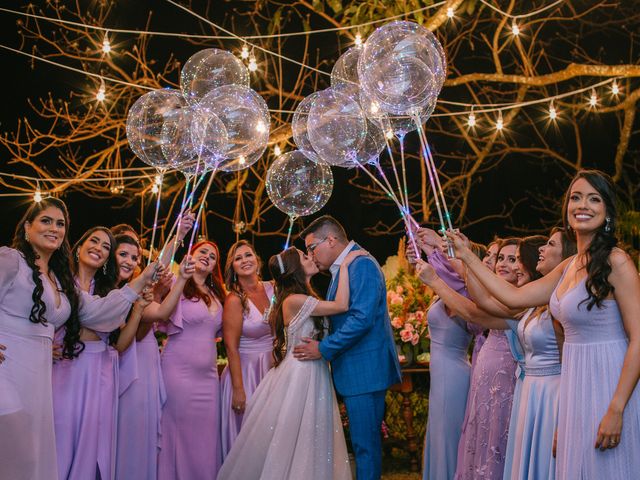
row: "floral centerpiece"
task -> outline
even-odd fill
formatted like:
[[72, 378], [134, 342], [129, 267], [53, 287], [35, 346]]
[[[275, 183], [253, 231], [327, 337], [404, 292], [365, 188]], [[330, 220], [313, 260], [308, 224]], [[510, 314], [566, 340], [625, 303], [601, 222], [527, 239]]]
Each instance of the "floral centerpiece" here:
[[385, 275], [387, 288], [387, 300], [393, 333], [398, 352], [400, 363], [404, 365], [414, 363], [425, 364], [429, 362], [429, 338], [426, 313], [434, 293], [419, 280], [406, 260], [404, 240], [401, 239], [397, 256], [389, 257], [382, 268]]

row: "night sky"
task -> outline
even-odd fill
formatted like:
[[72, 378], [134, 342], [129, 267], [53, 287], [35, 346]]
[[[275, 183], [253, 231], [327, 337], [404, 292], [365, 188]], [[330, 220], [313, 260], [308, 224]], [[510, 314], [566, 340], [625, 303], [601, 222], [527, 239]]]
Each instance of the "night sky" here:
[[[542, 167], [523, 155], [513, 154], [501, 164], [499, 174], [485, 175], [475, 188], [468, 216], [479, 218], [500, 210], [504, 204], [519, 202], [510, 223], [503, 220], [487, 221], [469, 228], [467, 232], [471, 238], [485, 242], [495, 235], [510, 235], [528, 231], [537, 231], [556, 222], [557, 213], [538, 211], [539, 202], [530, 201], [537, 191], [552, 192], [556, 199], [562, 195], [567, 185], [565, 171], [549, 165]], [[32, 69], [29, 59], [7, 51], [0, 51], [4, 75], [0, 79], [4, 97], [0, 115], [0, 130], [13, 131], [19, 117], [32, 115], [26, 99], [34, 100], [50, 92], [65, 99], [69, 91], [85, 88], [89, 82], [80, 75], [40, 63]], [[329, 213], [341, 220], [353, 237], [373, 253], [382, 263], [387, 256], [395, 253], [399, 236], [368, 237], [362, 229], [396, 214], [394, 208], [368, 206], [360, 193], [347, 183], [348, 172], [334, 167], [334, 192], [329, 202], [318, 214]], [[122, 222], [135, 223], [139, 215], [139, 205], [127, 210], [117, 208], [118, 201], [88, 199], [75, 191], [63, 197], [69, 207], [72, 221], [71, 240], [77, 239], [85, 229], [98, 224], [109, 226]], [[143, 27], [135, 21], [144, 22], [149, 5], [153, 5], [154, 13], [151, 30], [198, 32], [195, 20], [168, 4], [157, 1], [135, 1], [118, 7], [119, 17], [111, 25], [124, 28]], [[585, 166], [602, 168], [611, 172], [620, 128], [613, 115], [605, 119], [595, 116], [584, 119], [583, 145]], [[0, 245], [9, 243], [15, 226], [30, 199], [0, 197], [0, 208], [4, 212], [0, 235]], [[176, 40], [162, 39], [152, 43], [159, 57], [171, 48], [183, 63], [198, 48]], [[235, 238], [230, 225], [209, 217], [208, 233], [219, 242], [224, 252]], [[15, 48], [19, 46], [15, 16], [0, 12], [1, 43]], [[281, 236], [253, 238], [264, 259], [277, 252], [284, 242]], [[339, 48], [333, 35], [318, 39], [326, 55], [339, 56]], [[219, 7], [208, 15], [219, 22], [231, 11], [230, 2], [215, 2]], [[8, 164], [7, 151], [0, 152], [0, 171], [21, 172]], [[547, 133], [552, 141], [564, 144], [563, 133], [552, 129]], [[55, 153], [51, 152], [37, 161], [54, 163]], [[629, 155], [637, 156], [638, 143], [636, 138], [632, 143]], [[232, 208], [232, 199], [221, 201], [218, 208]], [[146, 223], [151, 221], [153, 212], [149, 208], [145, 213]], [[235, 25], [237, 33], [248, 27], [240, 22]], [[436, 143], [432, 146], [436, 155], [442, 146]], [[283, 222], [284, 215], [276, 215], [274, 221]], [[636, 172], [629, 182], [640, 182]], [[0, 187], [0, 194], [8, 191]], [[527, 132], [515, 132], [516, 136]], [[407, 148], [413, 148], [410, 140]]]

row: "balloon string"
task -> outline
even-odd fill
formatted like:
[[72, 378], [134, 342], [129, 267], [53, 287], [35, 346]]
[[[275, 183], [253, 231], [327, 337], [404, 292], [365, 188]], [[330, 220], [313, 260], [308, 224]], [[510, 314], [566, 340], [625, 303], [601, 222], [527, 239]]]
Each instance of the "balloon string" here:
[[[176, 233], [174, 239], [171, 258], [167, 265], [171, 265], [174, 261], [178, 243], [178, 233], [181, 227], [184, 208], [186, 204], [188, 195], [189, 189], [191, 182], [192, 175], [185, 174], [185, 179], [184, 192], [178, 217], [177, 224]], [[162, 259], [162, 253], [164, 253], [165, 248], [163, 247], [160, 258]], [[168, 239], [172, 238], [169, 235]], [[195, 177], [194, 182], [195, 184]]]
[[289, 227], [286, 242], [284, 248], [285, 251], [289, 247], [294, 223], [297, 217], [294, 215], [289, 215], [290, 224]]
[[149, 248], [149, 255], [147, 265], [151, 264], [153, 253], [153, 249], [155, 242], [155, 238], [157, 229], [160, 203], [162, 192], [164, 173], [164, 169], [159, 169], [160, 181], [158, 188], [157, 198], [156, 203], [155, 210], [153, 227], [151, 240]]
[[398, 138], [400, 143], [401, 161], [401, 165], [403, 185], [404, 192], [405, 206], [407, 212], [410, 212], [408, 189], [407, 185], [406, 168], [405, 162], [404, 141], [404, 135], [400, 135]]
[[[199, 226], [199, 221], [206, 199], [214, 178], [217, 170], [217, 165], [211, 172], [209, 180], [205, 190], [203, 193], [195, 220], [191, 235], [191, 236], [187, 251], [190, 252], [192, 247], [195, 236]], [[205, 173], [203, 177], [207, 174]]]

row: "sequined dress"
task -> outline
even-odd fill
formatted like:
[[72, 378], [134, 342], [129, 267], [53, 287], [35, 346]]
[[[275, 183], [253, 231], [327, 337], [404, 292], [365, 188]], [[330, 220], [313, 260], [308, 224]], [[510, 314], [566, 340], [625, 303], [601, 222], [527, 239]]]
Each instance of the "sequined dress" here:
[[248, 403], [241, 430], [218, 475], [218, 480], [287, 480], [340, 480], [352, 478], [341, 421], [327, 362], [323, 360], [309, 361], [300, 361], [292, 356], [293, 347], [301, 342], [301, 338], [313, 336], [315, 329], [311, 313], [319, 300], [309, 296], [301, 309], [291, 321], [287, 329], [287, 353], [281, 364], [267, 373]]

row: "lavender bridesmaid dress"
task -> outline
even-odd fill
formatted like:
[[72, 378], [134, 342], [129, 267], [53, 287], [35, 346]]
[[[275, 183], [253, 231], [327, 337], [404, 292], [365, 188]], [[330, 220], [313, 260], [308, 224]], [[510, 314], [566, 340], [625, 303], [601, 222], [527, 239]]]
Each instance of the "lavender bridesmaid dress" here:
[[166, 327], [170, 338], [161, 355], [161, 366], [167, 395], [167, 399], [162, 411], [160, 451], [158, 462], [158, 480], [208, 480], [215, 479], [221, 464], [220, 395], [217, 367], [216, 337], [221, 328], [222, 306], [217, 300], [211, 306], [213, 315], [202, 300], [191, 300], [182, 296]]
[[[33, 302], [31, 296], [35, 285], [32, 279], [32, 272], [20, 252], [6, 247], [0, 247], [0, 344], [6, 345], [5, 360], [0, 367], [0, 431], [6, 441], [0, 451], [0, 479], [23, 480], [56, 480], [58, 472], [52, 402], [52, 343], [55, 329], [64, 324], [70, 315], [70, 304], [63, 294], [57, 307], [55, 294], [47, 278], [42, 277], [43, 289], [42, 299], [46, 306], [47, 325], [37, 324], [28, 321]], [[80, 292], [79, 314], [82, 325], [97, 330], [110, 331], [117, 327], [121, 317], [125, 315], [137, 297], [136, 293], [128, 287], [113, 291], [103, 298], [96, 297]]]
[[511, 351], [509, 341], [504, 331], [491, 330], [479, 353], [472, 375], [466, 417], [458, 447], [458, 455], [456, 473], [454, 478], [467, 480], [488, 479], [501, 479], [503, 475], [510, 414], [514, 391], [516, 367], [517, 363]]
[[[264, 376], [273, 364], [273, 339], [270, 326], [250, 298], [247, 303], [249, 308], [244, 314], [239, 349], [243, 384], [247, 403], [253, 394], [253, 393]], [[232, 407], [232, 393], [233, 387], [228, 365], [224, 370], [221, 377], [222, 442], [223, 459], [227, 455], [240, 430], [243, 414], [235, 413]], [[266, 295], [269, 299], [273, 294], [273, 287], [270, 282], [263, 283]]]
[[154, 330], [150, 329], [146, 336], [138, 342], [134, 341], [130, 347], [120, 355], [120, 382], [116, 460], [116, 479], [157, 480], [157, 471], [162, 406], [166, 400], [166, 394], [160, 366], [160, 358], [158, 344], [154, 334]]
[[316, 333], [311, 313], [319, 301], [315, 298], [309, 297], [287, 327], [287, 352], [282, 363], [267, 373], [248, 403], [243, 426], [218, 475], [219, 480], [351, 480], [351, 472], [344, 435], [328, 364], [322, 359], [311, 361], [299, 361], [292, 355], [293, 347], [301, 342], [302, 337], [311, 337]]
[[560, 358], [553, 324], [548, 310], [536, 314], [537, 309], [531, 308], [518, 322], [510, 321], [515, 324], [520, 342], [524, 348], [524, 376], [520, 383], [519, 401], [513, 403], [507, 448], [507, 460], [505, 465], [504, 480], [553, 480], [555, 476], [555, 460], [552, 455], [553, 438], [556, 427], [559, 388], [560, 382]]
[[617, 302], [613, 299], [603, 301], [601, 308], [595, 306], [589, 311], [587, 305], [588, 294], [585, 285], [586, 277], [558, 299], [557, 288], [551, 296], [550, 305], [551, 314], [564, 326], [565, 340], [563, 351], [559, 399], [557, 455], [556, 460], [556, 479], [561, 480], [586, 479], [638, 479], [640, 468], [640, 389], [636, 386], [624, 410], [620, 444], [615, 448], [602, 451], [594, 448], [599, 424], [607, 410], [618, 383], [628, 345], [628, 341]]

